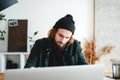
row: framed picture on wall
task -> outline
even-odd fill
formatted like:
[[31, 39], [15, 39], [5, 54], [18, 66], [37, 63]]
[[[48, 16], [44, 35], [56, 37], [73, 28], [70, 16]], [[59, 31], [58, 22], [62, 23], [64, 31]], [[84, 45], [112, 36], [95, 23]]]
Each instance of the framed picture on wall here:
[[11, 19], [13, 20], [9, 20], [8, 35], [8, 52], [27, 52], [27, 28], [28, 20], [26, 19]]

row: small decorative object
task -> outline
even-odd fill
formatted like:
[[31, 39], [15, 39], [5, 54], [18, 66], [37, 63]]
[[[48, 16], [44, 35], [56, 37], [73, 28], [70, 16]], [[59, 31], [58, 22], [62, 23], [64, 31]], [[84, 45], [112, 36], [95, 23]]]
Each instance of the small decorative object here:
[[6, 69], [14, 69], [18, 68], [18, 64], [13, 62], [12, 60], [7, 60]]
[[18, 26], [18, 20], [16, 19], [10, 19], [8, 22], [9, 27]]

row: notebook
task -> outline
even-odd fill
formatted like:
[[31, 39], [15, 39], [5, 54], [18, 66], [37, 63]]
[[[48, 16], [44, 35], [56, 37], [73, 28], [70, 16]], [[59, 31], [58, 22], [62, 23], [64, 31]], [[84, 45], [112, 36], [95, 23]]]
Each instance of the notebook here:
[[98, 64], [94, 65], [84, 65], [72, 66], [68, 66], [54, 67], [50, 67], [38, 68], [30, 69], [32, 68], [20, 69], [14, 69], [6, 70], [4, 73], [4, 80], [103, 80], [104, 78], [104, 65]]

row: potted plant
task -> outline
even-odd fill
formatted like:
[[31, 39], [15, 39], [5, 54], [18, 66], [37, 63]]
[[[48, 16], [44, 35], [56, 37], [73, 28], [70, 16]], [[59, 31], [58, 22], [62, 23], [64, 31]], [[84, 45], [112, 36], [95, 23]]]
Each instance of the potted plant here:
[[30, 46], [30, 50], [32, 48], [35, 41], [34, 37], [38, 34], [39, 31], [35, 31], [32, 36], [28, 37], [29, 39], [30, 44], [31, 42]]
[[0, 29], [0, 40], [3, 40], [4, 42], [5, 38], [4, 34], [6, 34], [6, 31], [3, 30], [2, 32]]
[[6, 52], [7, 50], [7, 40], [8, 42], [7, 38], [8, 39], [7, 35], [8, 36], [7, 32], [8, 32], [7, 20], [5, 19], [5, 15], [2, 13], [0, 13], [0, 46], [1, 44], [0, 48], [0, 52]]
[[[7, 33], [6, 32], [5, 30], [0, 30], [0, 40], [5, 40], [5, 35], [3, 35]], [[0, 13], [0, 20], [5, 20], [6, 22], [5, 15], [2, 13]]]
[[5, 15], [2, 13], [0, 13], [0, 20], [5, 20], [6, 22]]

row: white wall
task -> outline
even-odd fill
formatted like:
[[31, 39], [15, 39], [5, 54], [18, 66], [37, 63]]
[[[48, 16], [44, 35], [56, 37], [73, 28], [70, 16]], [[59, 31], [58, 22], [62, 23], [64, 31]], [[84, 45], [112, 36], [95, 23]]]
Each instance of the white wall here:
[[114, 47], [112, 51], [111, 50], [110, 54], [105, 55], [101, 57], [100, 61], [101, 63], [105, 63], [106, 65], [106, 71], [111, 71], [112, 69], [112, 64], [111, 60], [113, 59], [117, 59], [119, 58], [120, 60], [120, 43], [119, 45], [120, 41], [120, 0], [96, 0], [96, 6], [95, 10], [96, 14], [95, 16], [96, 18], [95, 22], [96, 21], [95, 27], [96, 27], [95, 31], [96, 35], [97, 49], [98, 55], [105, 47], [112, 46]]
[[[83, 42], [84, 44], [84, 39], [93, 39], [93, 0], [18, 0], [18, 3], [0, 12], [5, 14], [7, 19], [28, 19], [28, 36], [32, 36], [34, 31], [38, 31], [39, 29], [39, 34], [37, 35], [35, 39], [41, 38], [47, 36], [48, 31], [55, 23], [58, 19], [66, 15], [67, 14], [72, 14], [74, 18], [76, 25], [75, 23], [76, 29], [76, 33], [75, 31], [74, 38], [75, 38]], [[29, 52], [29, 48], [28, 46], [28, 50]]]

